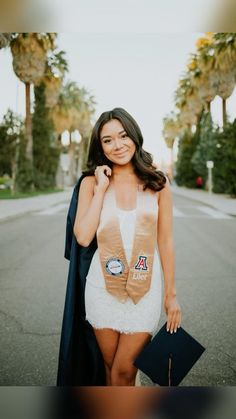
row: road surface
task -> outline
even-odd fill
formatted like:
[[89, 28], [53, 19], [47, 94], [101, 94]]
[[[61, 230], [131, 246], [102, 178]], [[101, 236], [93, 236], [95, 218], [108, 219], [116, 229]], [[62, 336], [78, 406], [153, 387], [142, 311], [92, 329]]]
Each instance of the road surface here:
[[[0, 223], [0, 331], [1, 335], [0, 364], [0, 385], [47, 386], [55, 385], [60, 334], [67, 278], [68, 262], [63, 256], [67, 204], [60, 204], [53, 207]], [[174, 237], [176, 256], [176, 284], [178, 300], [182, 309], [182, 327], [208, 348], [181, 384], [188, 386], [236, 385], [235, 325], [236, 263], [236, 218], [224, 214], [200, 203], [174, 194]], [[140, 376], [142, 385], [153, 385], [142, 373]], [[163, 307], [160, 328], [166, 319]]]

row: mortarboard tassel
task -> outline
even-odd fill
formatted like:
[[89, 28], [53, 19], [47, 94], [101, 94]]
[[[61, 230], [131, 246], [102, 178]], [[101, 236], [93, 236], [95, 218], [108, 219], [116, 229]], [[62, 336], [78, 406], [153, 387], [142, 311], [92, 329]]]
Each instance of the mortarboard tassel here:
[[170, 354], [169, 359], [169, 363], [168, 378], [168, 385], [171, 386], [171, 374], [172, 360], [172, 354]]

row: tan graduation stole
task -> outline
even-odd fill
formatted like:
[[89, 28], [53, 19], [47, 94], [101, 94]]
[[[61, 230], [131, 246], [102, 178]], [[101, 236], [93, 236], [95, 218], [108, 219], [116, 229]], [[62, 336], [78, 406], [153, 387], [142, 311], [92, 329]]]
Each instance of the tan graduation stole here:
[[149, 189], [144, 190], [141, 184], [137, 185], [137, 204], [135, 229], [130, 266], [127, 261], [122, 239], [117, 211], [114, 186], [111, 181], [105, 193], [100, 218], [100, 222], [97, 231], [97, 241], [101, 265], [105, 281], [107, 291], [117, 298], [122, 302], [126, 301], [129, 296], [135, 304], [148, 292], [151, 284], [154, 253], [157, 239], [157, 219], [158, 212], [157, 197], [157, 193]]

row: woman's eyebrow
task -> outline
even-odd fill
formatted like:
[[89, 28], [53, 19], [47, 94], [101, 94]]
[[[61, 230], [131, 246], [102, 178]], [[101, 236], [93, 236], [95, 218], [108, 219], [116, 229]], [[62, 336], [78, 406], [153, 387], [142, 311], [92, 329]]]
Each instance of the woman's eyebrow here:
[[[112, 136], [107, 135], [105, 137], [104, 135], [101, 139], [101, 140], [105, 138], [109, 138]], [[122, 134], [122, 133], [127, 131], [123, 130], [121, 131], [117, 134]]]

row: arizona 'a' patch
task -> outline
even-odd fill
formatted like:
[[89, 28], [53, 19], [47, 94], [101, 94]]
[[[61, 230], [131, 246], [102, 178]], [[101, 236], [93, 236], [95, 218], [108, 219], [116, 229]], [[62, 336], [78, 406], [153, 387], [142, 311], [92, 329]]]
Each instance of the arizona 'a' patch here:
[[147, 256], [139, 255], [138, 258], [138, 260], [135, 266], [135, 269], [140, 270], [148, 271], [146, 270], [148, 270], [147, 261]]

